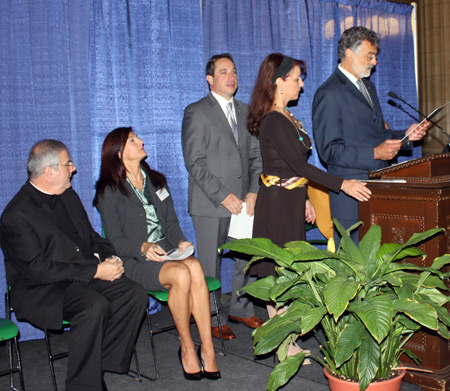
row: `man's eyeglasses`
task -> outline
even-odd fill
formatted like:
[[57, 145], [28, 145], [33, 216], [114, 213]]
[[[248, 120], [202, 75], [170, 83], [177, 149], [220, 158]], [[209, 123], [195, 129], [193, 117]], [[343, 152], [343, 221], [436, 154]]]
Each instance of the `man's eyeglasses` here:
[[72, 162], [70, 161], [66, 163], [63, 163], [55, 164], [52, 166], [64, 166], [70, 168], [74, 168], [75, 166], [76, 165]]
[[365, 54], [364, 56], [366, 57], [368, 61], [373, 61], [373, 60], [378, 58], [378, 56], [373, 54]]

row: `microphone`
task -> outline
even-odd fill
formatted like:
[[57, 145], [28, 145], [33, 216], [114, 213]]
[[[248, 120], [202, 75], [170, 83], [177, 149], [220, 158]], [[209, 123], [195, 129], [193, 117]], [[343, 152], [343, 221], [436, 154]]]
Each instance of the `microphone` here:
[[418, 119], [413, 116], [413, 115], [403, 108], [403, 106], [397, 103], [390, 99], [387, 102], [388, 104], [401, 110], [406, 114], [412, 118], [415, 122], [419, 122]]
[[[391, 91], [389, 93], [388, 91], [388, 96], [392, 98], [397, 99], [404, 103], [415, 111], [420, 115], [426, 119], [431, 123], [440, 129], [444, 135], [446, 135], [449, 141], [449, 147], [450, 145], [450, 134], [439, 125], [418, 110], [407, 102], [400, 96]], [[396, 106], [400, 108], [402, 107], [398, 105], [397, 105]], [[396, 102], [391, 102], [394, 103]]]

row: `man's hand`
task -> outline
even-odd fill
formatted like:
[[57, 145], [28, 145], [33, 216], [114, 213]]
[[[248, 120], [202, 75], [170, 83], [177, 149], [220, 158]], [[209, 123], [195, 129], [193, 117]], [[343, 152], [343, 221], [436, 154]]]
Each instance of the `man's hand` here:
[[116, 280], [120, 278], [124, 272], [123, 262], [117, 257], [109, 257], [106, 259], [97, 266], [97, 271], [93, 278], [95, 278], [107, 281], [112, 281]]
[[402, 144], [401, 140], [388, 139], [374, 148], [374, 159], [385, 160], [392, 160], [397, 154], [400, 149]]
[[430, 125], [429, 121], [424, 121], [419, 127], [417, 123], [412, 124], [406, 131], [405, 134], [409, 136], [408, 137], [409, 141], [418, 141], [422, 139], [426, 134], [428, 129], [429, 129]]
[[241, 212], [242, 208], [242, 202], [234, 193], [230, 193], [221, 203], [227, 210], [233, 214], [238, 214]]
[[254, 215], [254, 211], [257, 195], [258, 194], [252, 193], [247, 193], [246, 198], [245, 196], [246, 207], [246, 211], [247, 215], [252, 216]]

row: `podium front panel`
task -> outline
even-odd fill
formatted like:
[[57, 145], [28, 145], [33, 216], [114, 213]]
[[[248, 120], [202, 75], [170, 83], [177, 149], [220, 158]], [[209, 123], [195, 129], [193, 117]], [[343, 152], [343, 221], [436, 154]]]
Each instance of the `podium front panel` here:
[[[432, 228], [445, 228], [450, 233], [450, 182], [426, 185], [421, 184], [369, 182], [368, 186], [373, 193], [369, 202], [359, 202], [359, 218], [364, 224], [360, 231], [361, 238], [372, 224], [380, 225], [382, 232], [382, 243], [404, 243], [415, 233], [423, 232]], [[420, 368], [435, 370], [435, 374], [431, 375], [412, 373], [408, 375], [410, 381], [420, 385], [425, 389], [434, 390], [450, 390], [450, 343], [435, 333], [419, 332], [404, 347], [414, 352], [422, 361]], [[430, 266], [435, 258], [446, 253], [450, 253], [450, 235], [446, 234], [440, 234], [418, 247], [429, 255], [423, 261], [421, 257], [409, 258], [405, 261], [418, 264], [422, 266]], [[417, 366], [409, 359], [404, 354], [401, 359], [406, 366]]]

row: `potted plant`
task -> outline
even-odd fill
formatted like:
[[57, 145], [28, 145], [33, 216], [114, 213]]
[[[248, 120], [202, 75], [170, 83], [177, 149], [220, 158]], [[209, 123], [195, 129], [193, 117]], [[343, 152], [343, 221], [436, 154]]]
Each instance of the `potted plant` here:
[[321, 348], [324, 358], [315, 357], [329, 373], [339, 378], [359, 383], [359, 390], [365, 390], [372, 382], [393, 377], [400, 366], [400, 356], [404, 353], [417, 362], [417, 357], [403, 346], [414, 333], [422, 328], [435, 331], [445, 338], [449, 338], [450, 315], [444, 305], [449, 299], [442, 291], [449, 290], [444, 283], [449, 274], [441, 271], [442, 267], [450, 262], [450, 254], [435, 259], [431, 267], [423, 267], [410, 263], [398, 262], [407, 257], [426, 257], [425, 253], [416, 246], [433, 236], [446, 231], [438, 228], [412, 235], [405, 244], [393, 243], [381, 244], [381, 227], [372, 225], [357, 247], [348, 234], [362, 223], [356, 224], [347, 231], [335, 220], [335, 225], [342, 237], [339, 249], [320, 250], [303, 241], [287, 243], [283, 249], [266, 239], [260, 238], [234, 240], [221, 248], [252, 255], [252, 259], [247, 266], [263, 258], [270, 258], [276, 262], [278, 278], [271, 276], [259, 280], [243, 288], [245, 292], [262, 300], [274, 302], [277, 308], [286, 307], [286, 311], [267, 321], [253, 333], [255, 355], [263, 355], [276, 350], [280, 361], [271, 374], [267, 389], [276, 390], [284, 384], [295, 374], [305, 358], [305, 352], [287, 358], [287, 349], [290, 341], [308, 333], [322, 329], [326, 340], [321, 340]]

